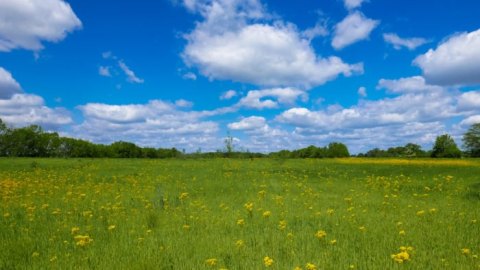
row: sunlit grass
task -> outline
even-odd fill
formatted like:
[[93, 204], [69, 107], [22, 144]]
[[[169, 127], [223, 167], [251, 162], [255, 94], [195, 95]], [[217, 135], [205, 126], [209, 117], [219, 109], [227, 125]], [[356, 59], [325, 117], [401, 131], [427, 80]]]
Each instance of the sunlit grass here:
[[218, 159], [214, 160], [81, 160], [39, 159], [0, 159], [0, 269], [84, 269], [88, 268], [107, 269], [114, 267], [121, 269], [413, 269], [480, 269], [480, 168], [475, 160], [444, 161], [375, 159], [307, 160], [275, 160], [271, 159], [241, 160]]

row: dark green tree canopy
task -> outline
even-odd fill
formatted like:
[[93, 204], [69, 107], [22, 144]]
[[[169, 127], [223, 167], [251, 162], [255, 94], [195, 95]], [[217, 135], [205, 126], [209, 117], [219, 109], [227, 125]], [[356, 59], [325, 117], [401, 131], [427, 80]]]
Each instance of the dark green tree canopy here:
[[476, 123], [471, 126], [468, 131], [464, 134], [463, 139], [464, 146], [466, 150], [471, 157], [480, 157], [480, 123]]
[[445, 135], [438, 136], [436, 139], [432, 152], [432, 157], [437, 158], [456, 158], [461, 157], [461, 152], [458, 148], [455, 142], [451, 136], [447, 134], [443, 134]]

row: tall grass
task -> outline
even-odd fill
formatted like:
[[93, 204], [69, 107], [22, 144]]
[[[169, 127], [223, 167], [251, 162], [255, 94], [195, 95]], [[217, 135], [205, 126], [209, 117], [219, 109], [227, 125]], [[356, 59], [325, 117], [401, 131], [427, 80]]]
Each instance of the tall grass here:
[[222, 269], [352, 269], [480, 269], [480, 162], [468, 159], [468, 164], [444, 161], [437, 163], [430, 161], [421, 164], [401, 161], [368, 162], [364, 160], [232, 160], [226, 159], [198, 160], [34, 159], [0, 159], [0, 269]]

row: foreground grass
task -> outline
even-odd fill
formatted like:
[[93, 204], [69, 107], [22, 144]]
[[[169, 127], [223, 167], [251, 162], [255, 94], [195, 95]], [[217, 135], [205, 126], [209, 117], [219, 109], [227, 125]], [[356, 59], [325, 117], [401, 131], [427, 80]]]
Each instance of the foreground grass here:
[[[247, 160], [161, 160], [69, 159], [0, 159], [0, 269], [111, 269], [296, 269], [451, 269], [480, 269], [480, 163], [474, 160], [450, 161], [421, 160], [417, 161], [352, 159], [334, 160], [277, 160], [269, 159]], [[405, 253], [401, 253], [400, 247], [405, 247]]]

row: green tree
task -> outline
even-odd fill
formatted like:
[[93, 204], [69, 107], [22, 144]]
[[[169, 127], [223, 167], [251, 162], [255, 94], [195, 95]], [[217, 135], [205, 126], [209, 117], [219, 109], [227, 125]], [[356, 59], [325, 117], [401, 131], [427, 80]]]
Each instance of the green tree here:
[[476, 123], [471, 126], [468, 131], [464, 134], [463, 139], [464, 146], [467, 151], [471, 157], [480, 157], [480, 123]]
[[229, 157], [233, 154], [234, 150], [234, 138], [229, 134], [227, 134], [227, 136], [224, 141], [225, 147], [225, 152], [227, 157]]
[[333, 142], [329, 144], [327, 150], [327, 156], [332, 158], [339, 157], [349, 157], [350, 155], [349, 151], [346, 145], [342, 143], [337, 142]]
[[445, 135], [438, 136], [436, 139], [431, 156], [435, 158], [456, 158], [461, 157], [461, 152], [458, 148], [455, 142], [451, 136], [447, 134], [443, 134]]

